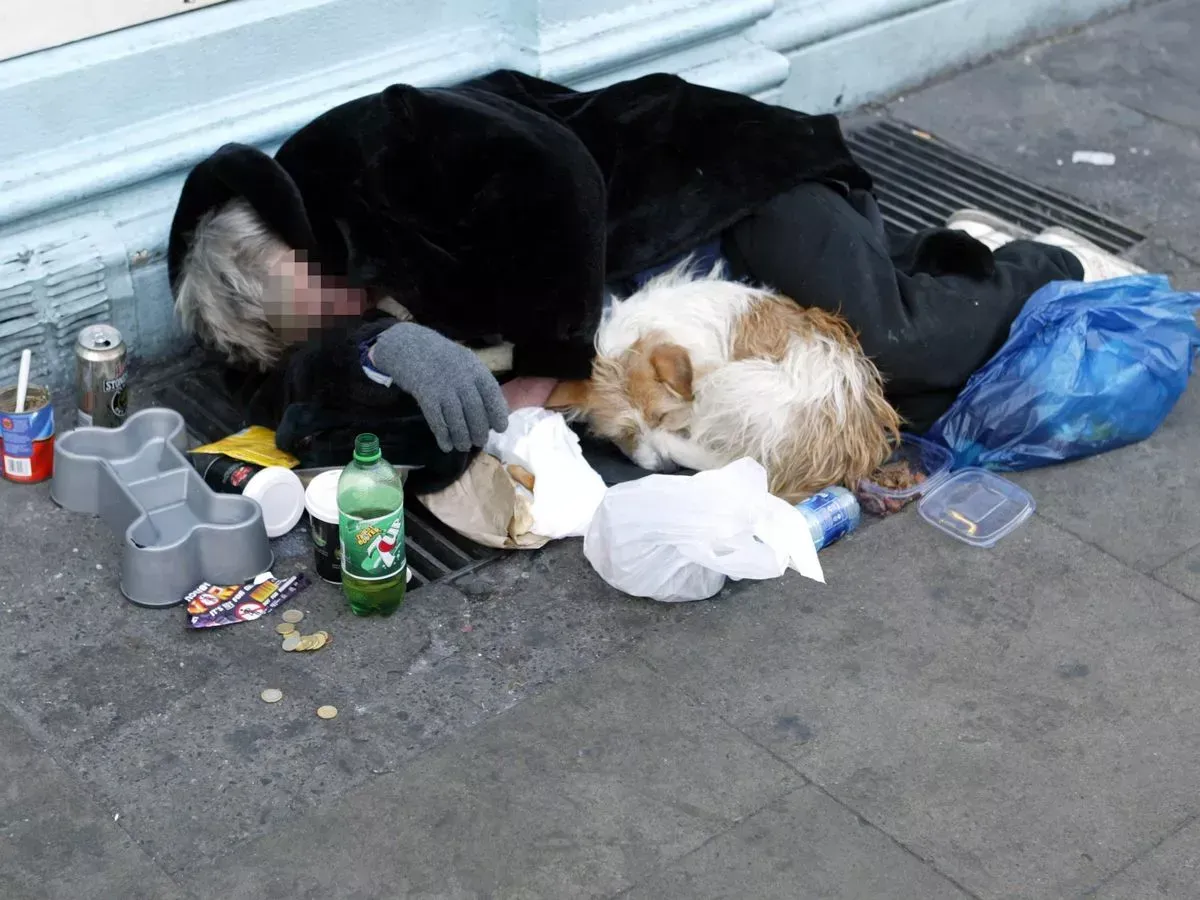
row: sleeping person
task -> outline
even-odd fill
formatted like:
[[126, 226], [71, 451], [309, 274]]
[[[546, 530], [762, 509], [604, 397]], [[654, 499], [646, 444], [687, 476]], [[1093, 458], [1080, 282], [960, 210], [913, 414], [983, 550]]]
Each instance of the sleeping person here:
[[852, 159], [833, 116], [813, 116], [658, 74], [583, 93], [505, 69], [448, 89], [398, 85], [337, 107], [296, 132], [273, 157], [243, 145], [225, 145], [188, 174], [171, 228], [168, 263], [175, 305], [185, 327], [220, 364], [249, 422], [275, 428], [278, 445], [311, 466], [341, 464], [361, 430], [379, 433], [388, 460], [418, 468], [410, 478], [417, 491], [435, 491], [457, 480], [491, 430], [504, 430], [509, 407], [543, 404], [557, 380], [586, 378], [606, 297], [635, 290], [647, 277], [687, 256], [724, 261], [736, 278], [768, 285], [800, 304], [844, 315], [886, 379], [888, 398], [916, 431], [928, 426], [1001, 343], [1026, 298], [1049, 281], [1084, 277], [1077, 255], [1042, 242], [1011, 239], [995, 250], [959, 229], [936, 229], [900, 239], [885, 230], [867, 173]]

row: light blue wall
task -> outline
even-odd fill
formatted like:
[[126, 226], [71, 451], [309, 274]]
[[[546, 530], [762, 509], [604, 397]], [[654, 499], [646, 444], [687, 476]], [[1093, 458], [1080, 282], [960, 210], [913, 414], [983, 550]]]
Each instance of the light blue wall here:
[[0, 384], [11, 379], [21, 347], [36, 349], [42, 379], [61, 385], [69, 376], [70, 347], [82, 323], [113, 320], [143, 358], [158, 358], [180, 347], [162, 263], [168, 224], [183, 176], [191, 166], [225, 141], [249, 142], [270, 150], [296, 128], [328, 107], [396, 81], [444, 85], [499, 67], [516, 68], [574, 86], [589, 87], [653, 71], [673, 71], [693, 80], [815, 112], [850, 108], [1029, 38], [1053, 32], [1129, 4], [1126, 0], [544, 0], [234, 0], [223, 4], [0, 64]]

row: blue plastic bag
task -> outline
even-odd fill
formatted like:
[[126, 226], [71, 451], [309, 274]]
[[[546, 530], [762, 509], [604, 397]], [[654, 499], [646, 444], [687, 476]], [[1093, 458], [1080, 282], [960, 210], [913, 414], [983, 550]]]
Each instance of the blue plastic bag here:
[[1158, 428], [1186, 389], [1200, 342], [1200, 327], [1196, 319], [1200, 294], [1173, 291], [1165, 276], [1140, 275], [1093, 283], [1053, 282], [1034, 294], [1014, 321], [1007, 342], [969, 381], [950, 409], [934, 425], [927, 436], [949, 447], [955, 453], [955, 467], [975, 466], [1004, 471], [1030, 469], [1101, 453], [1143, 440]]

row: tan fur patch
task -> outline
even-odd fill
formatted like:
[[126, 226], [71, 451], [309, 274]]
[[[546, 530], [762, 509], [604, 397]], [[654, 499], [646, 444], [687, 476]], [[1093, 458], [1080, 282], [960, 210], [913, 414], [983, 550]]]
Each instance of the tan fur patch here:
[[690, 357], [684, 348], [665, 340], [662, 335], [654, 334], [641, 338], [628, 350], [616, 357], [599, 357], [594, 361], [592, 375], [587, 381], [560, 382], [550, 396], [546, 407], [577, 413], [588, 421], [594, 433], [614, 442], [628, 455], [632, 454], [644, 426], [675, 431], [685, 430], [690, 419], [694, 374]]
[[801, 307], [787, 297], [779, 296], [768, 300], [757, 302], [747, 313], [738, 319], [733, 331], [731, 346], [731, 360], [756, 359], [782, 361], [794, 336], [807, 337], [817, 333], [825, 334], [846, 346], [861, 350], [857, 337], [849, 325], [841, 316], [818, 309]]
[[816, 426], [794, 431], [789, 441], [774, 449], [771, 460], [763, 463], [769, 474], [769, 486], [772, 493], [792, 503], [797, 503], [826, 487], [837, 484], [853, 490], [886, 461], [899, 438], [901, 419], [884, 397], [881, 382], [874, 382], [863, 402], [854, 406], [844, 422], [837, 421], [824, 410], [817, 418]]
[[841, 415], [829, 404], [793, 410], [793, 427], [783, 442], [771, 448], [767, 458], [758, 460], [768, 471], [771, 492], [791, 502], [799, 502], [828, 485], [839, 484], [853, 489], [886, 460], [899, 437], [901, 418], [885, 398], [882, 379], [873, 363], [864, 355], [856, 334], [844, 317], [818, 309], [800, 307], [788, 298], [780, 296], [756, 303], [736, 324], [732, 336], [731, 357], [734, 361], [756, 359], [783, 361], [792, 340], [826, 336], [856, 354], [855, 363], [866, 385], [865, 395], [857, 397]]
[[586, 412], [591, 391], [591, 380], [575, 380], [573, 381], [559, 381], [553, 389], [546, 402], [545, 407], [552, 410], [575, 410], [581, 412]]
[[693, 398], [691, 359], [685, 348], [667, 341], [662, 335], [652, 334], [637, 341], [622, 357], [625, 376], [625, 391], [631, 405], [640, 412], [645, 423], [652, 428], [663, 427], [669, 430], [678, 430], [686, 424], [686, 415]]
[[686, 349], [676, 344], [659, 344], [650, 351], [649, 359], [658, 381], [667, 387], [678, 398], [689, 401], [694, 399], [693, 386], [694, 372], [690, 355]]

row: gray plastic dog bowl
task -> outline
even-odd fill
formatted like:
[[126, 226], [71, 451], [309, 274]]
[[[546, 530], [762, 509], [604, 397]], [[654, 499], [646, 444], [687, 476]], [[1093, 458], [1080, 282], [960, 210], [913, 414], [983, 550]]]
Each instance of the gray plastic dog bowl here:
[[244, 584], [271, 567], [273, 558], [259, 505], [249, 498], [212, 492], [186, 458], [186, 428], [183, 416], [171, 409], [155, 408], [135, 413], [120, 428], [82, 427], [66, 433], [56, 440], [51, 498], [65, 510], [99, 516], [123, 538], [120, 587], [126, 598], [145, 607], [168, 607], [180, 603], [187, 592], [203, 581], [221, 585]]

